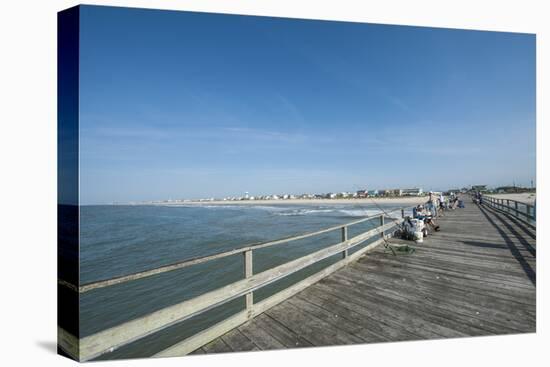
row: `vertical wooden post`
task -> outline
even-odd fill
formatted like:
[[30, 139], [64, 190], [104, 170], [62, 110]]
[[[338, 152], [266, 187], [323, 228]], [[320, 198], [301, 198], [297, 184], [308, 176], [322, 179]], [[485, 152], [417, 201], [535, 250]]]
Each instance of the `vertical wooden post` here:
[[510, 202], [508, 198], [506, 201], [507, 202], [506, 207], [507, 205], [506, 211], [509, 212], [510, 212]]
[[[244, 274], [245, 278], [250, 278], [253, 274], [253, 265], [252, 250], [248, 250], [244, 252]], [[246, 294], [246, 309], [248, 313], [249, 317], [251, 316], [253, 303], [253, 292], [250, 292]]]
[[[341, 229], [341, 236], [342, 242], [344, 242], [348, 240], [348, 230], [347, 226], [343, 226]], [[348, 257], [348, 249], [345, 249], [342, 254], [344, 259]]]
[[404, 213], [404, 209], [401, 209], [401, 218], [404, 219], [405, 217]]
[[[380, 217], [380, 226], [384, 226], [384, 214], [381, 214]], [[384, 238], [384, 231], [382, 228], [381, 233], [381, 238]]]

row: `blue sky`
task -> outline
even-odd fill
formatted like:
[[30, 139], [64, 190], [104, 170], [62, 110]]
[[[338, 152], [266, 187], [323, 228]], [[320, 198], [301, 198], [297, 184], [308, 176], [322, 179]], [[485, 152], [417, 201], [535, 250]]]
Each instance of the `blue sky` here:
[[535, 176], [535, 35], [289, 19], [85, 6], [81, 8], [80, 93], [80, 190], [82, 203], [203, 197], [250, 194], [325, 192], [374, 188], [419, 186], [429, 190], [483, 183], [488, 185], [529, 184]]

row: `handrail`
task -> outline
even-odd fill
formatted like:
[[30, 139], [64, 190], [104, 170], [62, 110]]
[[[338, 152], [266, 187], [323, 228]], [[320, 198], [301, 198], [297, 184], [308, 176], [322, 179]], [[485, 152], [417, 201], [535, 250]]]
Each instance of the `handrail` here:
[[[212, 327], [165, 350], [169, 354], [182, 350], [188, 352], [197, 345], [203, 345], [219, 335], [223, 331], [241, 324], [301, 290], [324, 277], [370, 250], [385, 240], [388, 231], [401, 223], [404, 215], [404, 207], [388, 211], [392, 213], [401, 209], [401, 219], [390, 217], [392, 221], [384, 224], [385, 215], [387, 211], [351, 222], [313, 232], [259, 244], [251, 245], [217, 254], [189, 260], [138, 273], [88, 284], [74, 289], [82, 292], [134, 280], [196, 264], [240, 253], [244, 254], [244, 278], [230, 284], [195, 297], [150, 313], [80, 339], [59, 328], [63, 349], [68, 352], [78, 350], [78, 355], [73, 356], [81, 361], [87, 361], [146, 337], [150, 335], [240, 297], [245, 297], [247, 307], [241, 313], [220, 322]], [[258, 273], [253, 274], [253, 250], [310, 237], [329, 232], [341, 229], [341, 239], [338, 243]], [[338, 253], [342, 253], [342, 259], [330, 266], [257, 304], [253, 303], [253, 292], [257, 290]], [[348, 227], [375, 218], [381, 219], [379, 225], [348, 240]], [[348, 256], [348, 250], [377, 235], [381, 238]], [[73, 343], [79, 343], [76, 348]]]
[[483, 197], [488, 198], [496, 199], [499, 200], [503, 200], [509, 202], [513, 202], [527, 206], [533, 206], [532, 204], [516, 200], [505, 198], [498, 198], [490, 195], [484, 194], [483, 193]]
[[[255, 243], [242, 247], [210, 255], [187, 259], [144, 271], [129, 274], [112, 278], [92, 282], [77, 286], [65, 280], [59, 279], [58, 284], [62, 285], [72, 290], [80, 293], [84, 293], [92, 290], [112, 286], [118, 284], [140, 279], [167, 272], [172, 271], [226, 257], [232, 256], [237, 254], [272, 246], [278, 245], [311, 237], [337, 230], [344, 226], [352, 226], [369, 220], [377, 217], [381, 214], [367, 216], [358, 220], [312, 232], [300, 235], [295, 235], [279, 239], [261, 243]], [[405, 207], [397, 207], [385, 212], [392, 213], [396, 211], [405, 209]]]
[[[536, 214], [534, 211], [534, 205], [527, 203], [511, 199], [499, 198], [487, 195], [482, 195], [483, 203], [486, 203], [493, 208], [507, 214], [511, 215], [518, 220], [531, 227], [536, 229]], [[523, 205], [525, 208], [525, 211], [519, 210], [518, 204]], [[514, 205], [510, 205], [511, 201]]]

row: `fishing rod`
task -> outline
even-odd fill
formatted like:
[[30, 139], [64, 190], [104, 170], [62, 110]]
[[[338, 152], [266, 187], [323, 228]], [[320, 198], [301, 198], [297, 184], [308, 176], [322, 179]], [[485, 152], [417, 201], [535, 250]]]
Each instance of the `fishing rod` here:
[[[395, 218], [389, 215], [373, 198], [369, 197], [368, 197], [377, 208], [381, 211], [383, 216], [388, 218], [393, 221], [400, 230], [404, 230], [404, 227], [402, 223]], [[383, 244], [385, 248], [390, 250], [395, 257], [397, 255], [394, 248], [389, 243], [386, 239], [385, 236], [382, 236]], [[407, 253], [411, 253], [415, 251], [414, 250], [413, 248], [411, 252], [410, 249], [407, 244]]]

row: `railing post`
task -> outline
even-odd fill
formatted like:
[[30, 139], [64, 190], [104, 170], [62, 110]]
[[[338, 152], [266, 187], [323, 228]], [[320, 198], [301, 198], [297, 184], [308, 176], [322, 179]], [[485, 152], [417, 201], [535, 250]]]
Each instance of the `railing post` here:
[[404, 209], [401, 209], [401, 218], [404, 219], [405, 217], [404, 213]]
[[[250, 278], [253, 274], [253, 265], [252, 250], [248, 250], [244, 252], [244, 274], [245, 278]], [[250, 292], [246, 294], [246, 309], [248, 313], [249, 317], [251, 316], [253, 303], [253, 292]]]
[[519, 217], [518, 212], [518, 202], [516, 201], [514, 201], [514, 205], [515, 211], [514, 215], [517, 217]]
[[508, 198], [506, 201], [507, 202], [506, 206], [507, 206], [506, 210], [509, 214], [510, 210], [510, 202]]
[[[348, 230], [347, 226], [343, 226], [341, 229], [341, 236], [342, 242], [344, 242], [348, 240]], [[344, 259], [348, 257], [348, 249], [345, 249], [342, 253], [342, 255]]]
[[[380, 226], [384, 226], [384, 216], [382, 213], [380, 216]], [[381, 238], [384, 238], [384, 231], [382, 228], [381, 233]]]

